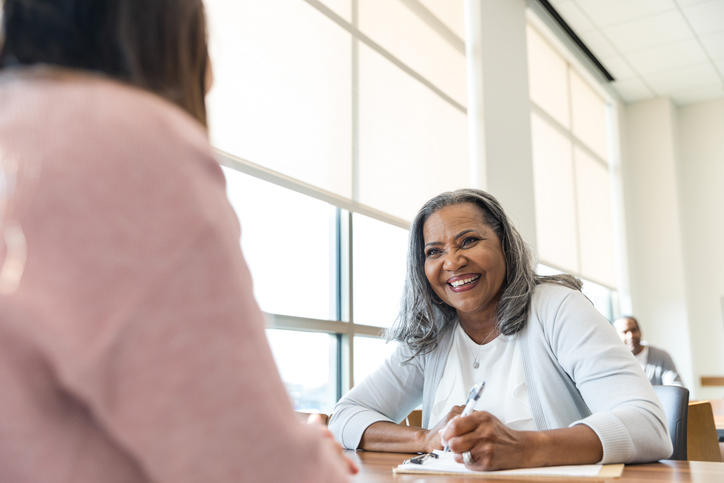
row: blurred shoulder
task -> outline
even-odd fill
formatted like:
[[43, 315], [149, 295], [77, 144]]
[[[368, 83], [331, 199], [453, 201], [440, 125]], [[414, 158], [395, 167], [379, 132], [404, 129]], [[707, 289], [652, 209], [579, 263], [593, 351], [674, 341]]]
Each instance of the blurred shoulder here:
[[48, 67], [11, 68], [0, 75], [0, 139], [9, 150], [14, 147], [27, 156], [48, 158], [47, 153], [71, 155], [80, 161], [86, 158], [94, 159], [94, 164], [115, 154], [124, 157], [125, 163], [132, 163], [139, 153], [154, 154], [160, 145], [169, 156], [160, 157], [157, 163], [172, 162], [174, 153], [181, 149], [188, 153], [189, 148], [200, 153], [210, 153], [207, 134], [201, 124], [177, 106], [150, 92], [95, 74]]
[[648, 361], [658, 360], [671, 359], [670, 354], [665, 350], [661, 348], [655, 346], [649, 345], [645, 345], [648, 349], [649, 354]]
[[207, 227], [236, 225], [236, 219], [226, 200], [224, 175], [213, 156], [205, 128], [179, 107], [152, 93], [97, 75], [45, 67], [13, 69], [0, 74], [0, 155], [20, 167], [25, 185], [18, 187], [17, 209], [26, 219], [25, 226], [29, 231], [31, 220], [38, 221], [37, 231], [54, 229], [53, 235], [62, 234], [62, 227], [53, 228], [50, 219], [66, 225], [71, 222], [91, 226], [103, 226], [108, 239], [119, 236], [113, 231], [131, 227], [150, 239], [151, 227], [157, 227], [160, 240], [168, 230], [180, 227], [202, 230]]

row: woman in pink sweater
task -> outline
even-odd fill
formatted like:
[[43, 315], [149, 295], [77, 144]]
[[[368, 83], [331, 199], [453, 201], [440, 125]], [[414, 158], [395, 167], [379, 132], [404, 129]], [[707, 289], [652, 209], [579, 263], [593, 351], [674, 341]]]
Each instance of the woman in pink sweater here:
[[212, 156], [207, 138], [204, 100], [207, 84], [206, 36], [202, 0], [5, 0], [0, 58], [0, 153], [7, 196], [1, 206], [4, 238], [0, 276], [0, 470], [0, 482], [322, 482], [345, 481], [354, 469], [322, 428], [298, 424], [266, 342], [262, 315], [252, 296], [252, 282], [239, 247], [239, 226], [225, 195], [224, 177]]

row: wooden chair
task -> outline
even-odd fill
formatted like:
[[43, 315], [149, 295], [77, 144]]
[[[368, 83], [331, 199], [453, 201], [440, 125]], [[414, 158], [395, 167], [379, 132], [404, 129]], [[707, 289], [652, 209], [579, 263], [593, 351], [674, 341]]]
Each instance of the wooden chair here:
[[422, 427], [422, 410], [413, 410], [406, 418], [403, 422], [408, 426], [415, 427]]
[[707, 401], [694, 401], [689, 403], [688, 411], [687, 451], [689, 460], [700, 461], [714, 461], [718, 462], [722, 461], [713, 415], [711, 402]]
[[719, 441], [724, 443], [724, 399], [712, 399], [708, 401], [711, 403], [716, 428], [719, 435]]
[[713, 399], [709, 400], [712, 405], [713, 412], [715, 424], [717, 430], [719, 441], [719, 445], [722, 461], [724, 461], [724, 399]]

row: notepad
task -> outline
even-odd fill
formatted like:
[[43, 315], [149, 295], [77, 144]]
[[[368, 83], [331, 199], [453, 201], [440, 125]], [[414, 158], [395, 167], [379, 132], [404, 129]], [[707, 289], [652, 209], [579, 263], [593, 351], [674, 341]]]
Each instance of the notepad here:
[[539, 478], [544, 477], [567, 478], [586, 478], [599, 479], [620, 477], [623, 471], [624, 464], [603, 465], [599, 464], [585, 465], [556, 466], [492, 471], [475, 471], [468, 469], [461, 463], [457, 463], [454, 459], [454, 453], [446, 452], [436, 450], [437, 458], [427, 458], [420, 464], [405, 462], [393, 469], [394, 474], [430, 474], [453, 475], [480, 476], [499, 478], [516, 478], [528, 476]]

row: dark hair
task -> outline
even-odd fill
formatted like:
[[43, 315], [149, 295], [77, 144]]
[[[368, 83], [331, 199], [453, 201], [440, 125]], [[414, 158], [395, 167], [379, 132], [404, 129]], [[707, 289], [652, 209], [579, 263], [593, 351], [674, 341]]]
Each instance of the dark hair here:
[[638, 321], [634, 316], [630, 315], [620, 315], [622, 316], [616, 318], [614, 321], [614, 323], [618, 320], [626, 319], [630, 319], [631, 320], [635, 323], [636, 327], [636, 329], [640, 331], [640, 326]]
[[206, 111], [205, 102], [208, 62], [207, 37], [203, 0], [4, 0], [3, 26], [4, 38], [0, 51], [0, 69], [16, 65], [44, 64], [97, 72], [155, 93], [178, 105], [206, 126]]
[[581, 281], [569, 275], [539, 276], [534, 273], [530, 251], [519, 233], [510, 222], [497, 199], [485, 191], [473, 189], [463, 189], [443, 193], [429, 200], [420, 210], [414, 219], [410, 230], [406, 280], [400, 313], [394, 325], [387, 333], [388, 338], [405, 343], [417, 354], [429, 352], [435, 348], [443, 331], [456, 317], [455, 309], [442, 302], [432, 290], [424, 271], [425, 262], [423, 228], [428, 217], [445, 206], [467, 203], [473, 204], [481, 209], [485, 221], [498, 236], [506, 262], [506, 274], [497, 308], [497, 326], [502, 334], [511, 335], [521, 330], [525, 325], [532, 295], [536, 285], [547, 282], [556, 283], [578, 290], [582, 287]]

